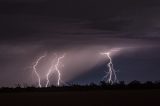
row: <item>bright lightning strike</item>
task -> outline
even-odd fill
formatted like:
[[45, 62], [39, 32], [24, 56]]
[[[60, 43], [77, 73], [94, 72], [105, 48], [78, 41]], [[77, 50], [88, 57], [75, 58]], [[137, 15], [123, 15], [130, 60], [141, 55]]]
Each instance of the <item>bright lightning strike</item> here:
[[59, 67], [61, 63], [61, 60], [65, 57], [65, 53], [64, 55], [60, 57], [57, 59], [57, 63], [55, 65], [55, 69], [58, 74], [58, 79], [57, 84], [59, 87], [61, 79], [61, 75]]
[[41, 83], [41, 79], [37, 71], [37, 66], [42, 59], [45, 58], [46, 55], [42, 55], [44, 56], [39, 57], [33, 66], [33, 70], [38, 78], [38, 85], [41, 89], [42, 86]]
[[53, 69], [54, 65], [53, 62], [54, 64], [54, 59], [53, 61], [50, 68], [49, 69], [49, 70], [46, 76], [47, 81], [45, 87], [48, 87], [49, 82], [50, 84], [49, 76], [51, 73]]
[[117, 77], [116, 72], [113, 65], [111, 55], [110, 57], [110, 52], [105, 52], [100, 54], [107, 56], [108, 60], [109, 58], [109, 63], [107, 65], [109, 69], [108, 73], [107, 71], [106, 73], [107, 73], [104, 78], [106, 78], [108, 83], [113, 84], [113, 83], [118, 82], [118, 81]]

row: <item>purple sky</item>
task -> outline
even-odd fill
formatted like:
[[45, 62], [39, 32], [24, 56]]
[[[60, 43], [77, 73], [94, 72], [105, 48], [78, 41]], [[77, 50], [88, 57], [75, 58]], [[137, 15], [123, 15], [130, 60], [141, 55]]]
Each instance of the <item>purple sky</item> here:
[[[73, 68], [75, 74], [72, 75], [71, 71], [67, 76], [67, 72], [63, 75], [67, 80], [68, 76], [72, 76], [66, 81], [71, 82], [87, 83], [92, 81], [97, 82], [101, 80], [105, 73], [104, 72], [107, 68], [105, 62], [102, 62], [98, 64], [94, 63], [97, 59], [95, 54], [99, 51], [109, 50], [115, 48], [124, 48], [121, 52], [113, 56], [114, 67], [120, 71], [117, 73], [119, 80], [129, 81], [136, 80], [145, 81], [150, 80], [152, 81], [159, 80], [160, 72], [159, 64], [160, 56], [160, 30], [160, 0], [154, 0], [150, 1], [142, 0], [100, 0], [48, 0], [9, 0], [0, 0], [0, 37], [0, 86], [12, 86], [18, 83], [24, 84], [25, 83], [30, 85], [35, 84], [37, 80], [31, 70], [31, 67], [37, 58], [43, 54], [48, 53], [50, 57], [52, 53], [57, 53], [61, 54], [65, 52], [69, 53], [67, 59], [74, 63], [78, 57], [82, 57], [79, 63], [75, 63], [78, 69]], [[94, 62], [92, 65], [86, 66], [80, 65], [84, 61], [88, 62], [88, 59]], [[64, 67], [64, 72], [66, 67], [70, 70], [71, 63], [65, 63], [69, 65]], [[94, 56], [91, 58], [91, 50]], [[76, 73], [77, 73], [76, 77], [73, 77]], [[53, 82], [54, 84], [54, 77]]]

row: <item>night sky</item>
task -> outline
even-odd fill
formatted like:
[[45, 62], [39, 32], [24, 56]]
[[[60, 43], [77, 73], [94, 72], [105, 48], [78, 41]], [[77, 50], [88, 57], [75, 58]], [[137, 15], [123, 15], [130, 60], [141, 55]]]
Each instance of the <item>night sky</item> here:
[[[25, 84], [32, 85], [37, 84], [37, 78], [32, 70], [32, 66], [38, 57], [46, 53], [47, 57], [41, 64], [39, 69], [44, 82], [45, 81], [44, 77], [47, 71], [51, 61], [55, 53], [59, 55], [66, 54], [63, 63], [65, 67], [61, 67], [62, 80], [65, 82], [78, 83], [82, 84], [92, 82], [99, 82], [103, 77], [108, 68], [107, 67], [107, 59], [99, 54], [101, 52], [108, 51], [119, 48], [120, 50], [111, 55], [115, 69], [118, 70], [117, 74], [119, 81], [123, 80], [127, 82], [134, 80], [147, 81], [153, 81], [160, 80], [160, 4], [160, 0], [0, 0], [0, 86], [13, 86], [16, 84]], [[56, 79], [56, 75], [51, 75], [50, 79], [52, 84], [55, 84]]]

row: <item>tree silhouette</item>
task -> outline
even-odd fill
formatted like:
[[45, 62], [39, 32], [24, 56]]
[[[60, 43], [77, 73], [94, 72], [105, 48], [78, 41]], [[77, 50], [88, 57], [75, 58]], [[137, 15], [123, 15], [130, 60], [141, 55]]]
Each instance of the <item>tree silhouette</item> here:
[[52, 86], [45, 88], [47, 87], [37, 88], [33, 86], [23, 86], [19, 84], [15, 85], [17, 86], [13, 88], [6, 87], [2, 87], [0, 88], [0, 92], [14, 92], [12, 91], [17, 92], [36, 92], [34, 91], [42, 92], [59, 91], [66, 91], [83, 90], [103, 90], [120, 89], [160, 89], [160, 81], [155, 81], [154, 83], [151, 81], [146, 81], [145, 83], [141, 83], [140, 81], [135, 80], [127, 84], [123, 81], [119, 81], [119, 83], [110, 84], [105, 82], [106, 81], [100, 81], [99, 84], [96, 84], [92, 82], [92, 83], [85, 85], [75, 84], [71, 84], [67, 86], [58, 86], [60, 87], [54, 86], [52, 84]]

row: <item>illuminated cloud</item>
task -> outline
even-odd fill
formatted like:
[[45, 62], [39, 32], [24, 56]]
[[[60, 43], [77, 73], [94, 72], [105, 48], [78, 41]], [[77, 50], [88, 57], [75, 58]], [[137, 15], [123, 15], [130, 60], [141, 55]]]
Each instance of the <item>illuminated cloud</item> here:
[[[112, 57], [115, 65], [118, 60], [120, 69], [120, 79], [129, 81], [135, 78], [142, 80], [147, 80], [149, 79], [154, 80], [159, 78], [159, 65], [160, 41], [160, 34], [159, 29], [160, 23], [159, 7], [160, 3], [159, 0], [149, 1], [143, 0], [140, 2], [137, 0], [108, 1], [86, 0], [85, 1], [79, 0], [70, 0], [70, 2], [63, 0], [56, 0], [52, 1], [44, 0], [40, 2], [36, 0], [33, 2], [26, 2], [29, 0], [21, 0], [22, 2], [12, 0], [4, 1], [0, 3], [1, 10], [0, 25], [0, 33], [1, 37], [0, 42], [0, 86], [12, 86], [17, 83], [21, 84], [26, 83], [30, 85], [38, 83], [32, 68], [35, 60], [47, 52], [47, 57], [41, 61], [38, 68], [42, 81], [42, 85], [46, 85], [46, 75], [55, 57], [53, 53], [61, 54], [65, 53], [67, 54], [63, 60], [64, 67], [61, 69], [62, 73], [62, 81], [69, 82], [87, 73], [94, 72], [96, 66], [103, 65], [105, 60], [104, 57], [99, 55], [100, 52], [108, 52], [120, 47], [120, 51], [116, 52], [112, 51]], [[50, 84], [55, 84], [57, 80], [56, 74], [50, 73]], [[99, 74], [105, 70], [98, 70]], [[99, 81], [101, 78], [94, 78]], [[132, 62], [128, 65], [124, 65], [129, 63], [127, 62]], [[155, 68], [155, 70], [151, 69]]]

